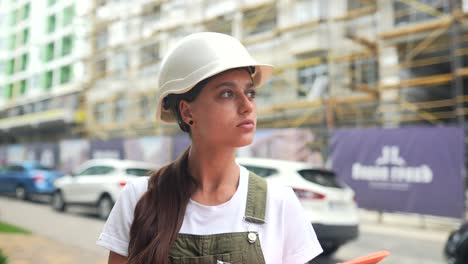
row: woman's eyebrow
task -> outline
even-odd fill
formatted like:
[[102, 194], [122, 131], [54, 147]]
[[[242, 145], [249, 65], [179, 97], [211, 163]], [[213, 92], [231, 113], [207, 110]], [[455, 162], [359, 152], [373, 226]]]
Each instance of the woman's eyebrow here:
[[234, 87], [236, 87], [236, 84], [233, 82], [226, 81], [228, 82], [223, 82], [215, 86], [215, 89], [225, 86], [233, 88]]
[[[214, 87], [216, 89], [222, 87], [226, 87], [235, 88], [236, 86], [237, 85], [233, 82], [227, 81], [228, 82], [223, 82], [219, 84]], [[245, 85], [245, 88], [250, 88], [255, 87], [254, 83], [252, 82], [250, 82]]]

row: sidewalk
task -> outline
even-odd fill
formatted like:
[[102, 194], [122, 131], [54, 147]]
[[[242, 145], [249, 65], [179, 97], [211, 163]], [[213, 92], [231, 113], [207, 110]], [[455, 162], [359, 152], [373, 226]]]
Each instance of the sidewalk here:
[[[107, 263], [107, 256], [101, 253], [68, 244], [61, 243], [56, 240], [50, 239], [40, 235], [8, 234], [0, 233], [0, 247], [9, 259], [9, 264], [79, 264], [83, 263], [98, 264], [103, 264]], [[403, 237], [407, 236], [410, 238], [416, 235], [420, 238], [440, 243], [444, 243], [450, 231], [459, 226], [462, 220], [430, 216], [422, 216], [413, 214], [393, 213], [383, 213], [380, 217], [378, 212], [360, 209], [360, 229], [378, 234], [385, 233], [393, 234], [397, 233]]]
[[[360, 223], [364, 225], [382, 225], [388, 227], [396, 227], [406, 229], [429, 229], [429, 230], [445, 232], [450, 231], [458, 227], [463, 221], [462, 219], [451, 218], [434, 216], [426, 215], [422, 215], [407, 213], [396, 212], [394, 213], [385, 212], [381, 213], [374, 211], [363, 209], [359, 209]], [[468, 219], [468, 213], [467, 215], [464, 220]]]
[[68, 245], [64, 245], [55, 241], [32, 234], [28, 235], [22, 234], [10, 234], [0, 233], [0, 248], [8, 258], [8, 264], [79, 264], [83, 263], [96, 264], [103, 264], [107, 263], [107, 257], [99, 254]]

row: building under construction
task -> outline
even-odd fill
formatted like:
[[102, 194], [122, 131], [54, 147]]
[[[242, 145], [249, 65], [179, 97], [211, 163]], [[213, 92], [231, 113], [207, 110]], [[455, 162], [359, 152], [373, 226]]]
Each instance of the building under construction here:
[[468, 52], [468, 1], [464, 0], [195, 0], [148, 0], [118, 1], [114, 0], [78, 1], [62, 0], [20, 1], [0, 0], [0, 91], [0, 144], [58, 140], [78, 136], [93, 139], [123, 138], [150, 135], [170, 135], [178, 132], [177, 126], [155, 122], [156, 80], [161, 59], [178, 40], [192, 32], [212, 31], [230, 34], [241, 40], [257, 60], [275, 65], [274, 78], [261, 89], [257, 98], [259, 127], [309, 127], [324, 138], [323, 145], [330, 130], [341, 127], [353, 127], [456, 124], [463, 126], [467, 110], [464, 84], [468, 74], [466, 63]]

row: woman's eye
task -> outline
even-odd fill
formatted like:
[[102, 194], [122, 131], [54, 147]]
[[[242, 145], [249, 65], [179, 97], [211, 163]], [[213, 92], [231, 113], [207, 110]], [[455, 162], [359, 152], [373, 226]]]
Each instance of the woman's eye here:
[[254, 99], [256, 96], [256, 91], [254, 90], [249, 91], [247, 92], [247, 96], [252, 99]]
[[232, 97], [233, 94], [232, 91], [227, 90], [227, 91], [222, 92], [221, 97], [224, 98], [228, 98]]

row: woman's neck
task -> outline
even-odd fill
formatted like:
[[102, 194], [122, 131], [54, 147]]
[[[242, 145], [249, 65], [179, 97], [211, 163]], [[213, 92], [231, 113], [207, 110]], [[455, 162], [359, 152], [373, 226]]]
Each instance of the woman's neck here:
[[192, 200], [205, 205], [215, 205], [223, 203], [231, 199], [237, 189], [239, 180], [240, 170], [239, 166], [235, 162], [235, 148], [207, 147], [205, 144], [202, 148], [192, 143], [189, 154], [189, 168], [191, 175], [197, 180], [197, 187], [195, 192], [192, 196]]

